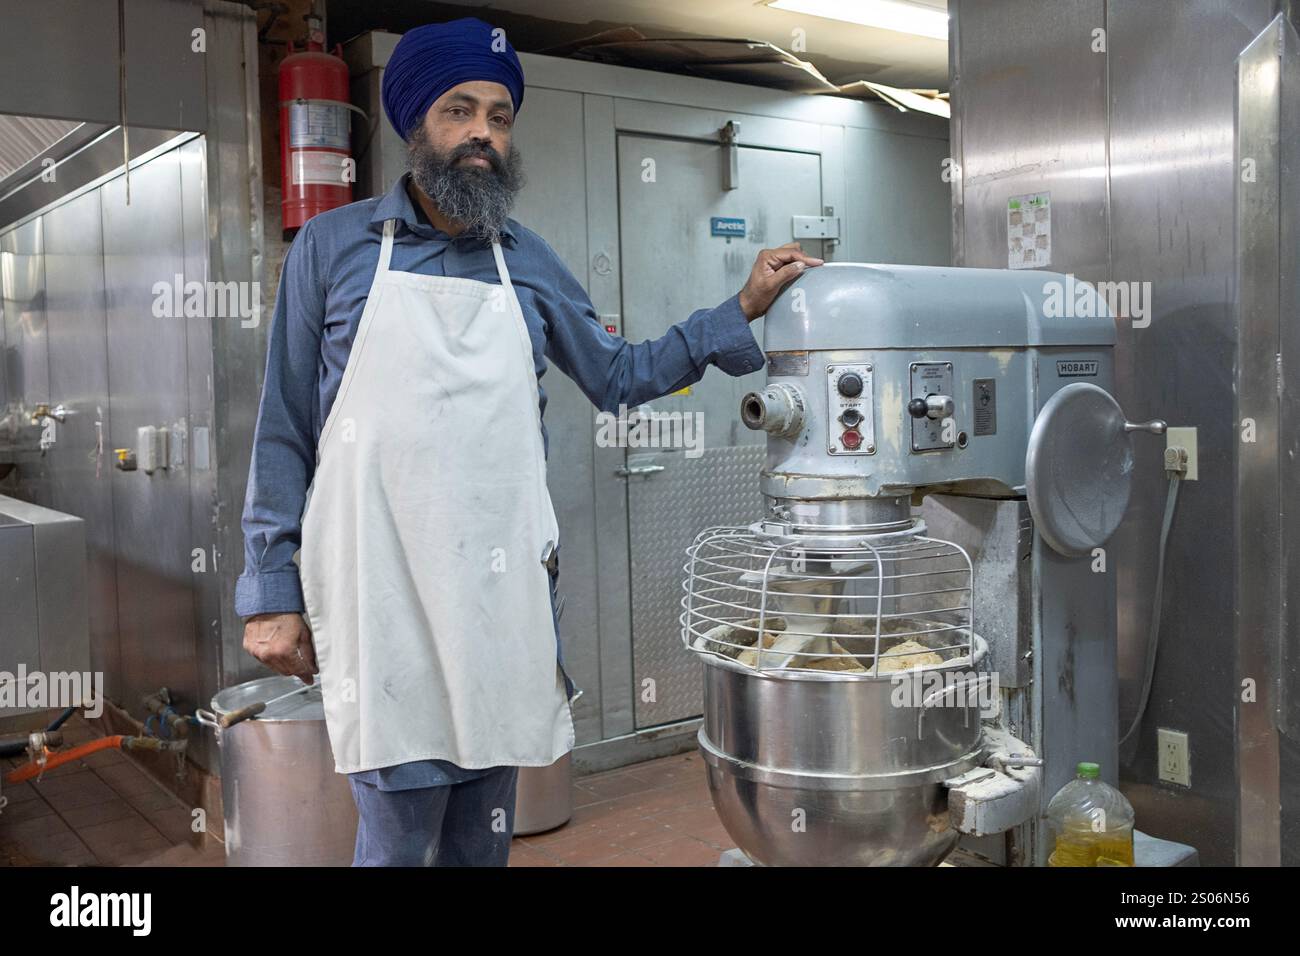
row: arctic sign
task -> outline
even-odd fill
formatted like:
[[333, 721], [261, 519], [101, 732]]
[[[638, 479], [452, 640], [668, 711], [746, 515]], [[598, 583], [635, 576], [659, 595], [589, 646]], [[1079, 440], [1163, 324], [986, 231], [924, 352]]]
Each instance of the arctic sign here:
[[746, 220], [742, 218], [710, 217], [710, 230], [712, 236], [721, 236], [729, 238], [744, 238], [746, 234]]

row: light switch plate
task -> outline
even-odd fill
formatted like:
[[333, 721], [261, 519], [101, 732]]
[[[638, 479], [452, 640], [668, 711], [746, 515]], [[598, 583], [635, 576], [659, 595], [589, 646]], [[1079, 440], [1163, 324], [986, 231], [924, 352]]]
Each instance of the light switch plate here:
[[1190, 788], [1189, 739], [1187, 733], [1163, 728], [1157, 730], [1158, 738], [1158, 779]]
[[1188, 457], [1186, 473], [1182, 476], [1182, 480], [1188, 481], [1197, 480], [1198, 472], [1197, 427], [1167, 427], [1166, 432], [1166, 447], [1183, 447], [1187, 452]]

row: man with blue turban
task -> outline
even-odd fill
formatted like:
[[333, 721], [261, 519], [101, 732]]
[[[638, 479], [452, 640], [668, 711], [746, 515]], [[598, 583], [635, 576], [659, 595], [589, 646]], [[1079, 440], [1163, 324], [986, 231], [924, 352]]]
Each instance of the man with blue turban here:
[[576, 691], [562, 668], [555, 610], [559, 533], [546, 482], [543, 375], [549, 359], [604, 412], [640, 404], [697, 382], [710, 363], [737, 377], [762, 367], [765, 357], [748, 326], [803, 269], [822, 264], [792, 245], [760, 252], [743, 290], [715, 308], [697, 311], [659, 339], [633, 344], [605, 330], [580, 283], [541, 237], [507, 216], [524, 178], [511, 131], [524, 99], [524, 72], [503, 31], [468, 18], [411, 30], [397, 45], [383, 75], [383, 109], [408, 146], [410, 170], [384, 195], [322, 213], [303, 226], [287, 256], [276, 302], [244, 513], [245, 567], [235, 594], [247, 650], [273, 670], [311, 683], [318, 674], [336, 770], [348, 775], [360, 817], [353, 865], [505, 865], [512, 836], [517, 768], [550, 766], [575, 744], [570, 705]]

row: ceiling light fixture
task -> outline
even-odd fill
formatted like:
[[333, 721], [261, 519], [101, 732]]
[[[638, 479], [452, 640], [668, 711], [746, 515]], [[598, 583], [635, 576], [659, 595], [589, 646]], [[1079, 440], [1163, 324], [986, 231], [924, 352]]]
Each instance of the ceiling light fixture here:
[[944, 40], [948, 38], [948, 15], [945, 10], [894, 0], [769, 0], [769, 8], [842, 21], [897, 32]]

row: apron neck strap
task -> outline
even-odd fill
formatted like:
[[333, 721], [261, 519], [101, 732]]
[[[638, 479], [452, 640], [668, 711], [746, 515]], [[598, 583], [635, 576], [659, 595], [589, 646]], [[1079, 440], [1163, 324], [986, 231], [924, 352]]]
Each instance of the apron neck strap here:
[[388, 218], [384, 223], [379, 259], [377, 269], [377, 274], [382, 274], [388, 272], [390, 263], [396, 224], [397, 220]]
[[505, 263], [503, 249], [499, 241], [493, 241], [492, 247], [498, 273], [502, 285], [507, 291], [512, 288], [511, 278]]

